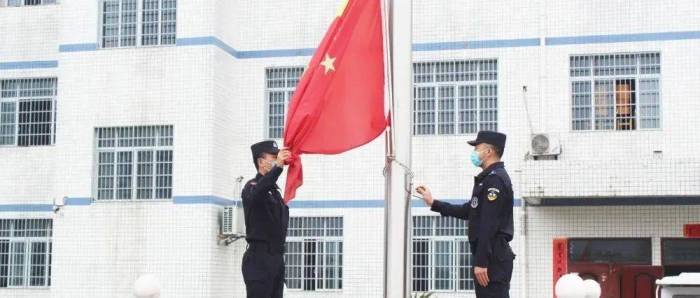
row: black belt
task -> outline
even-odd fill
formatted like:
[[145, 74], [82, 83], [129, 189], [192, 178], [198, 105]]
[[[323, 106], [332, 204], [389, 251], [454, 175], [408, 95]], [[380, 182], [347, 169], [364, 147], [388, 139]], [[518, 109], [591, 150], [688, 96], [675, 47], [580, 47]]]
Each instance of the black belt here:
[[285, 252], [285, 247], [283, 244], [279, 245], [273, 245], [266, 242], [249, 242], [247, 248], [247, 250], [258, 252], [262, 252], [275, 253], [284, 254]]
[[[513, 236], [509, 234], [505, 233], [498, 231], [500, 232], [497, 232], [493, 239], [495, 239], [502, 238], [508, 242], [513, 239]], [[478, 241], [478, 239], [474, 240], [470, 240], [473, 238], [470, 238], [469, 242], [472, 243], [477, 243]]]

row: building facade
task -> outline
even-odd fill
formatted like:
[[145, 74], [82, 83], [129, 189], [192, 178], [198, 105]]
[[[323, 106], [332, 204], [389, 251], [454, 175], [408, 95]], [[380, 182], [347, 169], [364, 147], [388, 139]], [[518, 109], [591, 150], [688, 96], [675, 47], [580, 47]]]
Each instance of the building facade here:
[[[239, 263], [246, 244], [241, 240], [227, 246], [219, 243], [221, 209], [238, 201], [242, 183], [255, 176], [248, 146], [263, 139], [281, 139], [287, 104], [308, 61], [341, 1], [139, 0], [0, 0], [0, 297], [130, 297], [135, 279], [146, 273], [159, 278], [163, 297], [245, 297]], [[552, 286], [552, 240], [557, 237], [600, 238], [632, 237], [650, 239], [650, 265], [663, 265], [661, 245], [665, 238], [682, 237], [682, 224], [700, 221], [700, 159], [693, 151], [700, 142], [700, 119], [699, 82], [700, 4], [690, 0], [661, 3], [657, 1], [494, 1], [414, 0], [414, 99], [413, 112], [412, 168], [416, 175], [414, 183], [429, 185], [437, 197], [456, 203], [467, 201], [477, 169], [468, 164], [469, 141], [483, 128], [509, 134], [504, 159], [515, 184], [516, 264], [511, 293], [513, 297], [550, 297]], [[365, 146], [337, 156], [304, 156], [305, 182], [291, 206], [291, 218], [287, 249], [287, 297], [382, 297], [383, 272], [384, 139], [380, 138]], [[411, 288], [416, 292], [436, 292], [438, 297], [474, 296], [465, 221], [441, 219], [416, 200], [412, 208]]]

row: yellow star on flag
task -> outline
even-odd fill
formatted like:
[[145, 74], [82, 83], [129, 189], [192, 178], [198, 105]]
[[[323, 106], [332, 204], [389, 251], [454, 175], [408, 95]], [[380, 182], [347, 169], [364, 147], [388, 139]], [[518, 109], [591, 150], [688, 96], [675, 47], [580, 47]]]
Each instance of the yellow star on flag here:
[[329, 71], [335, 71], [334, 62], [336, 58], [333, 58], [327, 54], [326, 53], [324, 60], [319, 64], [324, 67], [325, 71], [325, 74], [328, 74]]

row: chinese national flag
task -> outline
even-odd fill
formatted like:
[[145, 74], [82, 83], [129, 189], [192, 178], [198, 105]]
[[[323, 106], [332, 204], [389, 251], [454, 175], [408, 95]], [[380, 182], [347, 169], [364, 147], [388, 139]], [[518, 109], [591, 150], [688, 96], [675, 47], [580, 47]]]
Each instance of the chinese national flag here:
[[335, 154], [341, 153], [368, 143], [380, 135], [385, 129], [387, 125], [384, 109], [384, 65], [381, 0], [350, 0], [345, 1], [312, 58], [291, 100], [284, 135], [284, 146], [292, 151], [288, 173], [284, 198], [286, 203], [294, 198], [297, 188], [302, 185], [302, 172], [300, 153]]

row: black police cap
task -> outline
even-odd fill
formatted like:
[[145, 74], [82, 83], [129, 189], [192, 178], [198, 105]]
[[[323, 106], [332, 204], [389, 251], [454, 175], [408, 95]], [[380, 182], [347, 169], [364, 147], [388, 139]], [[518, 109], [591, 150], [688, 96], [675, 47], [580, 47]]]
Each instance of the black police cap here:
[[279, 148], [276, 142], [272, 140], [267, 141], [263, 141], [252, 145], [251, 148], [254, 165], [255, 165], [257, 169], [257, 159], [264, 153], [272, 154], [275, 155], [279, 153]]
[[476, 139], [468, 142], [471, 146], [476, 146], [479, 144], [484, 143], [499, 147], [503, 150], [505, 147], [506, 139], [506, 135], [498, 132], [490, 131], [479, 131]]

